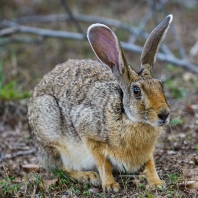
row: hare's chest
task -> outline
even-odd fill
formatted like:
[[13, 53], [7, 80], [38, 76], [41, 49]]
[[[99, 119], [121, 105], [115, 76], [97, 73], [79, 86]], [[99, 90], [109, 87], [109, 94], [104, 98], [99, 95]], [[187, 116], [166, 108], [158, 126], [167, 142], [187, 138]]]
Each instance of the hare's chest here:
[[132, 150], [128, 151], [130, 152], [126, 152], [120, 153], [117, 155], [109, 157], [111, 163], [113, 167], [113, 169], [118, 170], [122, 172], [126, 172], [126, 171], [130, 173], [136, 172], [148, 161], [151, 156], [151, 153], [153, 152], [138, 152], [138, 153]]

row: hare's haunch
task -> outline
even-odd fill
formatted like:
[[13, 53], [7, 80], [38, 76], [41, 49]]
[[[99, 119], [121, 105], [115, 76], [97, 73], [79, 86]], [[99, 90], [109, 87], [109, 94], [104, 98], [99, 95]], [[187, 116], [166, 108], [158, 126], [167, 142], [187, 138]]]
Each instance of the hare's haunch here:
[[164, 38], [172, 20], [172, 15], [169, 15], [153, 30], [145, 43], [141, 57], [141, 68], [138, 73], [131, 69], [125, 58], [119, 41], [114, 32], [108, 27], [102, 24], [93, 24], [88, 29], [87, 37], [93, 50], [98, 58], [101, 62], [89, 60], [71, 60], [59, 65], [52, 71], [45, 75], [41, 81], [35, 88], [32, 96], [29, 101], [28, 108], [28, 117], [32, 136], [38, 149], [38, 154], [41, 165], [45, 168], [57, 168], [62, 169], [73, 178], [85, 183], [89, 182], [95, 185], [102, 185], [104, 190], [119, 192], [120, 187], [112, 175], [112, 169], [131, 172], [137, 171], [144, 166], [146, 178], [149, 185], [160, 186], [164, 183], [159, 178], [155, 169], [153, 157], [153, 153], [156, 141], [164, 125], [169, 124], [170, 111], [163, 90], [161, 80], [153, 79], [150, 73], [153, 65], [156, 60], [156, 56], [160, 43]]

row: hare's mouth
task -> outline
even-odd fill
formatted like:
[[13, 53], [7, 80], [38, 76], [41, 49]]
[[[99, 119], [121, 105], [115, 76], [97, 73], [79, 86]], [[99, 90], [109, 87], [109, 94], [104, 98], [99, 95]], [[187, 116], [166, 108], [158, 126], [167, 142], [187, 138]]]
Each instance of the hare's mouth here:
[[170, 120], [169, 117], [165, 120], [157, 120], [154, 124], [155, 126], [160, 127], [167, 125], [168, 125]]

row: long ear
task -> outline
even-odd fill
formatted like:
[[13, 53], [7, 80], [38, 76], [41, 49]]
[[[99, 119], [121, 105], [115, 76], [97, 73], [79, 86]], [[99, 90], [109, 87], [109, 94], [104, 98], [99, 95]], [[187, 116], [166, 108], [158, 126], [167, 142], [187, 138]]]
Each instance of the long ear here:
[[115, 76], [117, 77], [118, 81], [124, 80], [125, 84], [129, 82], [131, 77], [132, 77], [137, 74], [132, 70], [129, 67], [126, 61], [119, 41], [114, 32], [108, 27], [102, 24], [97, 24], [92, 25], [88, 28], [87, 35], [88, 40], [94, 52], [100, 61], [101, 61], [107, 65], [111, 68]]
[[157, 25], [151, 33], [146, 41], [145, 45], [144, 45], [141, 57], [141, 70], [142, 70], [146, 69], [150, 74], [150, 71], [153, 65], [156, 61], [156, 57], [160, 44], [164, 39], [165, 37], [171, 22], [172, 22], [173, 17], [170, 13], [158, 26]]

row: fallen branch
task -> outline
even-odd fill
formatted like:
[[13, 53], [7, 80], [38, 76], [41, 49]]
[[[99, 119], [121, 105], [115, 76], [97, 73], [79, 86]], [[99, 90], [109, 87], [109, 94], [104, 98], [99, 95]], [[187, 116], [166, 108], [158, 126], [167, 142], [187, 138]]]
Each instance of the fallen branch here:
[[[50, 30], [39, 28], [24, 26], [17, 25], [16, 23], [10, 22], [9, 22], [13, 29], [13, 30], [9, 32], [13, 33], [16, 32], [33, 34], [38, 35], [44, 37], [49, 37], [62, 38], [78, 40], [85, 40], [86, 38], [85, 34], [69, 32], [53, 30]], [[169, 55], [158, 52], [157, 58], [161, 61], [170, 62], [168, 63], [174, 64], [192, 71], [196, 73], [198, 73], [198, 67], [192, 64], [191, 64], [186, 60], [182, 60]], [[142, 51], [142, 47], [139, 46], [131, 43], [121, 42], [123, 49], [134, 52], [139, 53], [143, 52]], [[0, 36], [3, 36], [6, 31], [0, 31]]]
[[33, 154], [37, 151], [36, 150], [34, 147], [33, 149], [26, 151], [19, 151], [12, 155], [13, 158], [20, 156], [28, 155]]
[[34, 34], [47, 37], [65, 38], [68, 39], [84, 40], [86, 36], [84, 34], [71, 32], [60, 31], [54, 30], [50, 30], [39, 28], [25, 26], [21, 26], [15, 23], [11, 22], [7, 22], [11, 27], [4, 29], [0, 31], [0, 36], [3, 36], [11, 34], [18, 32], [23, 33], [27, 33]]
[[[126, 23], [123, 23], [117, 20], [101, 17], [92, 16], [80, 14], [72, 15], [74, 17], [76, 21], [79, 21], [89, 23], [103, 23], [109, 26], [113, 26], [127, 31], [132, 34], [132, 35], [129, 40], [129, 42], [134, 43], [137, 38], [137, 37], [141, 37], [145, 39], [148, 37], [149, 33], [143, 31], [143, 29], [147, 22], [151, 16], [153, 12], [151, 10], [150, 12], [146, 14], [142, 21], [141, 21], [139, 26], [137, 28], [130, 25]], [[13, 21], [19, 24], [24, 24], [37, 22], [40, 23], [46, 23], [58, 21], [61, 22], [70, 21], [71, 19], [72, 18], [68, 15], [48, 15], [46, 16], [29, 16], [13, 19]], [[173, 55], [166, 45], [164, 44], [163, 43], [161, 47], [160, 47], [164, 53], [171, 55]], [[82, 30], [78, 32], [82, 33]]]
[[[76, 14], [75, 16], [74, 14], [75, 19], [82, 22], [93, 23], [101, 23], [111, 26], [129, 31], [129, 32], [142, 37], [145, 39], [147, 38], [149, 34], [147, 33], [142, 32], [140, 35], [139, 32], [138, 28], [136, 28], [126, 23], [120, 22], [120, 21], [108, 18], [92, 16], [80, 14]], [[71, 18], [67, 15], [50, 15], [46, 16], [29, 16], [13, 19], [13, 22], [15, 22], [18, 24], [24, 24], [36, 22], [41, 22], [45, 23], [49, 22], [62, 21], [62, 22], [71, 20], [69, 19]], [[0, 27], [2, 26], [4, 22], [2, 22]]]
[[0, 46], [4, 46], [8, 44], [15, 43], [19, 43], [34, 44], [38, 44], [42, 42], [43, 41], [43, 37], [41, 36], [40, 35], [37, 39], [33, 39], [30, 37], [13, 37], [0, 39]]

